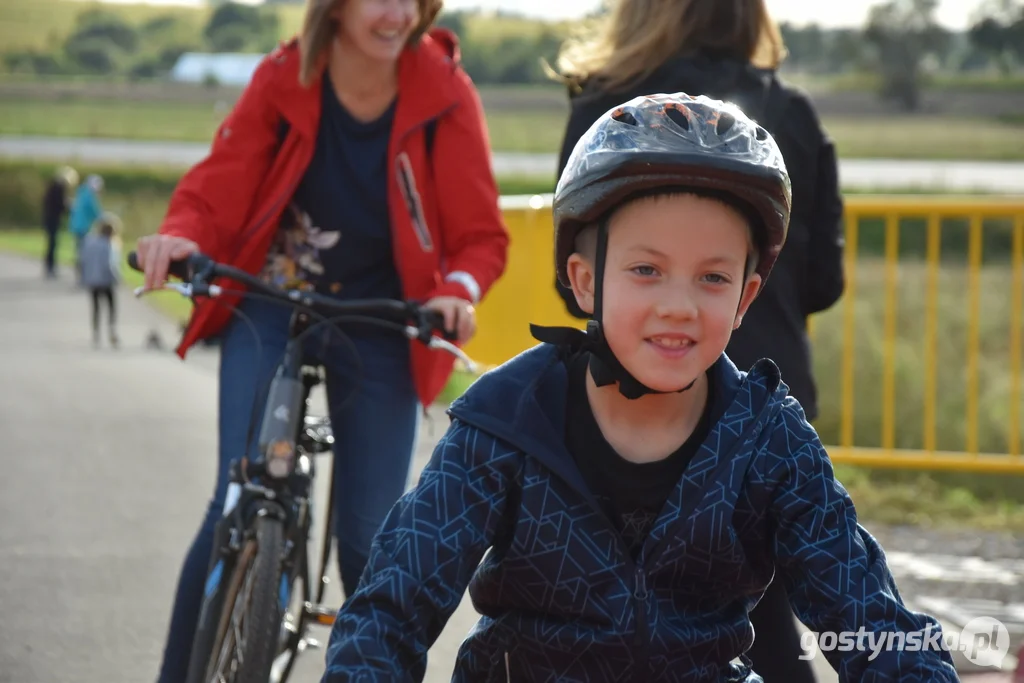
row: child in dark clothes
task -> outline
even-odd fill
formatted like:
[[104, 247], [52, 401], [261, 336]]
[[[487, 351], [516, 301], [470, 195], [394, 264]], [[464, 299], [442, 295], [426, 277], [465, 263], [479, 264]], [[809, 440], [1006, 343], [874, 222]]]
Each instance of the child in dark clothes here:
[[109, 342], [112, 348], [119, 348], [119, 338], [116, 332], [116, 288], [121, 278], [120, 220], [114, 214], [104, 213], [96, 222], [92, 231], [84, 239], [81, 251], [82, 284], [90, 293], [92, 305], [92, 320], [93, 342], [96, 347], [100, 346], [101, 306], [105, 301], [107, 308]]
[[723, 351], [764, 284], [786, 240], [792, 201], [789, 176], [775, 140], [734, 105], [678, 93], [637, 97], [606, 113], [580, 138], [559, 181], [554, 198], [557, 273], [589, 316], [587, 330], [533, 327], [542, 342], [485, 375], [449, 408], [453, 421], [415, 487], [397, 503], [377, 534], [358, 590], [344, 603], [333, 626], [323, 682], [423, 680], [428, 652], [467, 589], [481, 618], [461, 646], [452, 681], [762, 683], [746, 655], [755, 637], [748, 614], [772, 581], [782, 581], [798, 618], [818, 633], [860, 633], [909, 645], [880, 651], [841, 648], [823, 653], [844, 683], [951, 683], [958, 680], [950, 654], [940, 647], [909, 647], [912, 638], [942, 631], [936, 620], [903, 604], [880, 545], [858, 522], [854, 503], [835, 476], [827, 453], [772, 361], [766, 359], [741, 372]]

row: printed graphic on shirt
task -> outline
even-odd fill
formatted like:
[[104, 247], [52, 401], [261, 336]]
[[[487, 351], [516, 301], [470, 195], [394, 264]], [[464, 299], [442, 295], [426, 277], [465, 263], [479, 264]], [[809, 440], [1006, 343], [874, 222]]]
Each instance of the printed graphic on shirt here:
[[321, 259], [321, 252], [337, 245], [341, 237], [340, 231], [322, 231], [314, 225], [309, 215], [293, 203], [285, 212], [279, 229], [269, 250], [266, 263], [260, 275], [261, 279], [278, 287], [308, 290], [313, 289], [319, 277], [323, 275], [324, 271]]
[[625, 508], [618, 506], [612, 498], [605, 495], [598, 494], [594, 496], [621, 536], [632, 557], [636, 559], [659, 515], [658, 511], [640, 506], [632, 506]]

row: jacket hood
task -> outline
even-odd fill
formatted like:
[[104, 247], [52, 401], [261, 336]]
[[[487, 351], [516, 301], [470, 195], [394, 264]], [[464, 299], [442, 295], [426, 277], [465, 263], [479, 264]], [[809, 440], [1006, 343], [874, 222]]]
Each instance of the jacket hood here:
[[447, 57], [457, 64], [461, 63], [461, 52], [458, 37], [449, 29], [435, 26], [426, 33], [424, 38], [429, 38], [431, 42], [435, 45], [442, 55]]
[[672, 57], [640, 83], [623, 91], [609, 94], [593, 82], [586, 83], [581, 91], [573, 100], [573, 106], [585, 106], [595, 100], [608, 99], [618, 101], [628, 99], [627, 95], [634, 92], [648, 93], [677, 91], [694, 95], [701, 94], [724, 100], [735, 99], [736, 94], [763, 99], [775, 77], [775, 71], [755, 67], [748, 63], [732, 59], [702, 54]]
[[[577, 468], [565, 445], [568, 372], [559, 349], [551, 344], [539, 344], [481, 376], [449, 409], [450, 416], [472, 425], [540, 460], [548, 467], [582, 491], [587, 491]], [[715, 453], [727, 452], [749, 442], [754, 435], [745, 433], [752, 427], [763, 429], [766, 414], [780, 409], [788, 391], [775, 364], [766, 358], [758, 361], [749, 372], [741, 372], [723, 353], [713, 367], [716, 388], [726, 409], [723, 416], [712, 428], [707, 440], [716, 440]]]

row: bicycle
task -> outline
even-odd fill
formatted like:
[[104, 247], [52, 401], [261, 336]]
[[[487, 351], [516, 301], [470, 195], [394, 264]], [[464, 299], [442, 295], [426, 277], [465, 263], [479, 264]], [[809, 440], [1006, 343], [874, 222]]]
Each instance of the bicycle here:
[[[167, 282], [161, 289], [173, 290], [188, 298], [215, 297], [226, 293], [267, 298], [293, 305], [288, 343], [268, 389], [256, 460], [241, 457], [231, 462], [229, 486], [222, 516], [218, 523], [187, 678], [188, 683], [286, 683], [298, 656], [304, 649], [321, 645], [307, 634], [310, 625], [332, 626], [337, 612], [323, 603], [331, 547], [334, 486], [332, 472], [314, 600], [311, 589], [308, 544], [313, 516], [311, 507], [316, 454], [331, 452], [334, 440], [328, 419], [306, 415], [311, 390], [324, 380], [320, 368], [303, 362], [302, 339], [318, 325], [348, 321], [374, 324], [400, 332], [409, 339], [452, 354], [472, 369], [474, 364], [445, 334], [443, 316], [412, 302], [384, 299], [342, 301], [305, 290], [279, 288], [236, 268], [216, 262], [204, 254], [194, 254], [171, 265], [170, 273], [182, 282]], [[212, 282], [216, 277], [245, 284], [248, 290], [228, 290]], [[287, 609], [295, 594], [296, 582], [301, 582], [301, 605], [294, 616]], [[128, 254], [129, 265], [139, 271], [136, 252]], [[339, 314], [328, 319], [321, 310]], [[147, 292], [138, 287], [136, 297]], [[448, 339], [434, 335], [441, 331]]]

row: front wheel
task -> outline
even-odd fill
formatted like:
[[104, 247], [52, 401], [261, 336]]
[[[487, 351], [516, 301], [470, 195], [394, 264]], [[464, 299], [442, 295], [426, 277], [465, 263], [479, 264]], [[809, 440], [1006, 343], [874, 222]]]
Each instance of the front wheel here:
[[282, 613], [280, 590], [284, 552], [284, 534], [282, 521], [266, 514], [255, 517], [252, 531], [235, 558], [230, 576], [205, 599], [189, 668], [188, 683], [266, 683], [270, 676], [271, 666], [279, 644]]

